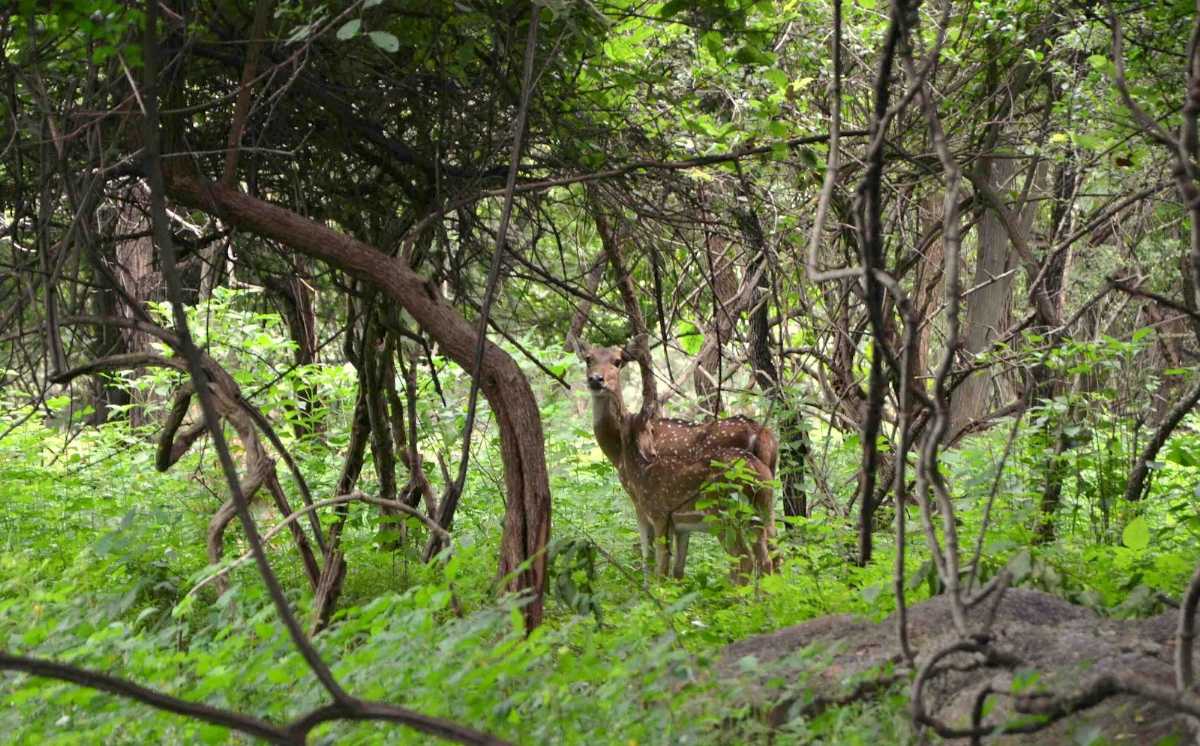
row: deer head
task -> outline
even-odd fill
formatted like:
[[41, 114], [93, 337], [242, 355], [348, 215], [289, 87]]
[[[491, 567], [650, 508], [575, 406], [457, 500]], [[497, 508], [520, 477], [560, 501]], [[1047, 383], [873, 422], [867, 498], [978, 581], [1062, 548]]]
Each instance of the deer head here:
[[580, 357], [587, 366], [586, 375], [587, 386], [593, 397], [615, 396], [619, 400], [621, 396], [621, 369], [631, 359], [622, 347], [593, 347], [584, 345], [580, 350]]

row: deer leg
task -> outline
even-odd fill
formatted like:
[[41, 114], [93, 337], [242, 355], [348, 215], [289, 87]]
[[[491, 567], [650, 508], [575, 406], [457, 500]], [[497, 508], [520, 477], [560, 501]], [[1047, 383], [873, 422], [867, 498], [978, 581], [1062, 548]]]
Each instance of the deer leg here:
[[658, 576], [667, 576], [670, 569], [670, 542], [671, 538], [670, 523], [668, 519], [653, 520], [653, 534], [655, 553], [655, 571]]
[[675, 553], [674, 564], [672, 574], [675, 579], [682, 579], [684, 576], [688, 547], [690, 529], [676, 527], [674, 530], [675, 546]]
[[737, 520], [728, 522], [720, 527], [718, 534], [725, 551], [737, 560], [736, 565], [731, 568], [730, 575], [731, 579], [735, 584], [742, 585], [749, 581], [755, 572], [757, 561], [757, 552], [747, 540], [747, 531], [753, 529], [747, 526], [745, 520]]
[[[732, 576], [737, 584], [745, 584], [753, 577], [760, 563], [757, 541], [748, 543], [747, 527], [743, 525], [736, 528], [735, 552], [739, 562]], [[753, 527], [748, 530], [753, 531]]]
[[767, 537], [767, 532], [765, 527], [756, 527], [753, 529], [755, 534], [752, 546], [755, 572], [760, 575], [770, 574], [772, 571], [772, 563], [769, 552]]
[[643, 566], [642, 566], [644, 578], [648, 578], [653, 557], [654, 541], [654, 534], [653, 527], [650, 521], [639, 513], [637, 517], [642, 555]]
[[710, 528], [704, 521], [704, 514], [699, 512], [689, 512], [674, 513], [671, 520], [676, 544], [673, 574], [676, 579], [683, 579], [685, 570], [690, 534], [696, 531], [706, 531]]
[[774, 491], [769, 485], [760, 485], [752, 499], [762, 525], [757, 527], [757, 535], [754, 548], [759, 573], [764, 575], [773, 572], [773, 563], [770, 552], [774, 548], [776, 532], [774, 516]]

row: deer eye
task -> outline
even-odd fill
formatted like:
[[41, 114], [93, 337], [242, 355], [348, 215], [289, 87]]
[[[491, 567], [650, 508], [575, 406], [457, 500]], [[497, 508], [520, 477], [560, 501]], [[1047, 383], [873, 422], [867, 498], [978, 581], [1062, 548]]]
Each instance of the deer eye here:
[[594, 358], [591, 354], [587, 354], [584, 358], [585, 364], [586, 362], [589, 366], [590, 365], [594, 362]]

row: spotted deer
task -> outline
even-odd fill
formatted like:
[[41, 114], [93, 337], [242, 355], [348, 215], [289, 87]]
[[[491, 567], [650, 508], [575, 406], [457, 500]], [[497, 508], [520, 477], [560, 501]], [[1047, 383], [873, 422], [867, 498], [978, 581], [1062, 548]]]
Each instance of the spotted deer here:
[[587, 366], [587, 384], [592, 396], [594, 435], [603, 453], [616, 468], [622, 485], [632, 500], [638, 520], [645, 567], [649, 567], [653, 547], [656, 573], [666, 575], [670, 562], [672, 537], [677, 548], [672, 575], [681, 579], [685, 567], [689, 531], [708, 530], [703, 519], [717, 508], [698, 509], [696, 503], [703, 497], [703, 486], [723, 476], [723, 465], [741, 459], [756, 475], [759, 483], [742, 491], [753, 507], [758, 523], [754, 528], [752, 546], [747, 547], [743, 538], [721, 537], [727, 551], [740, 557], [739, 574], [772, 572], [768, 545], [775, 535], [772, 487], [780, 444], [771, 429], [743, 416], [703, 423], [657, 417], [641, 428], [623, 403], [621, 369], [633, 357], [621, 347], [592, 347], [580, 343], [576, 349]]

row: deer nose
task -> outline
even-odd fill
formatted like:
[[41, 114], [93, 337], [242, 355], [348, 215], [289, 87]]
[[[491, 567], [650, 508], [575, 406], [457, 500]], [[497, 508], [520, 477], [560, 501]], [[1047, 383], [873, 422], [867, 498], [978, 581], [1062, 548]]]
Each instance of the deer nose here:
[[600, 390], [603, 386], [603, 377], [599, 374], [594, 373], [587, 376], [587, 382], [589, 387], [593, 390]]

